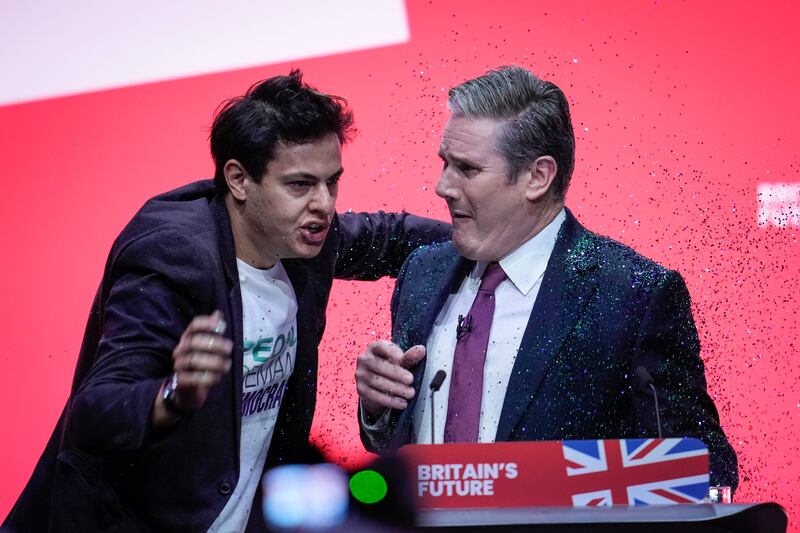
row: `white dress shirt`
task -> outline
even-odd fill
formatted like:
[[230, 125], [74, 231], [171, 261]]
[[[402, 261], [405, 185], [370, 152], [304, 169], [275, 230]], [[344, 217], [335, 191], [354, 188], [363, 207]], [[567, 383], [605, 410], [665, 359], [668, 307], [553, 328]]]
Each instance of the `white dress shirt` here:
[[[478, 442], [494, 442], [509, 380], [521, 342], [537, 297], [546, 268], [554, 247], [558, 232], [566, 217], [564, 208], [544, 229], [499, 261], [508, 278], [499, 285], [495, 292], [495, 307], [485, 363]], [[422, 386], [414, 409], [412, 437], [416, 443], [431, 444], [430, 382], [437, 370], [444, 370], [448, 375], [435, 397], [435, 443], [442, 443], [457, 335], [458, 317], [467, 315], [477, 294], [483, 272], [487, 266], [487, 262], [477, 262], [456, 293], [449, 295], [438, 315], [426, 344], [427, 358]]]

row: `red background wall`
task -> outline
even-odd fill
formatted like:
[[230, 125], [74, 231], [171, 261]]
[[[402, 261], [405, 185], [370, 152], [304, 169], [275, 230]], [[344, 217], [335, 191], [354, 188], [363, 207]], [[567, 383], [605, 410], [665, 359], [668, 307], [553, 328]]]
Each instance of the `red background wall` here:
[[[800, 419], [797, 311], [798, 305], [800, 192], [789, 188], [777, 210], [790, 217], [784, 227], [759, 223], [758, 185], [800, 182], [798, 80], [799, 10], [795, 2], [560, 2], [553, 6], [527, 1], [480, 3], [411, 0], [407, 5], [411, 39], [402, 45], [16, 105], [0, 106], [0, 166], [4, 187], [0, 207], [3, 253], [0, 371], [0, 516], [5, 516], [29, 476], [66, 399], [86, 317], [111, 241], [144, 200], [154, 194], [213, 173], [206, 138], [216, 104], [264, 78], [298, 65], [318, 88], [349, 98], [361, 133], [347, 149], [338, 210], [404, 209], [446, 219], [444, 204], [432, 192], [440, 168], [435, 149], [446, 117], [446, 89], [499, 64], [519, 63], [561, 86], [570, 99], [577, 138], [577, 164], [566, 203], [587, 227], [622, 241], [684, 275], [692, 295], [711, 392], [741, 463], [738, 501], [774, 500], [789, 508], [791, 529], [797, 532]], [[321, 350], [320, 391], [313, 437], [337, 461], [351, 466], [365, 459], [357, 434], [353, 372], [356, 357], [368, 342], [389, 333], [388, 310], [391, 282], [337, 283], [329, 310], [329, 325]]]

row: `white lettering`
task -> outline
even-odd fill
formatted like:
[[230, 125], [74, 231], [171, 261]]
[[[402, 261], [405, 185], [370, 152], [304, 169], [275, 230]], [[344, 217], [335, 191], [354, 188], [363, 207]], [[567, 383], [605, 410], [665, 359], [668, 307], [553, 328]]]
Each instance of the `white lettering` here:
[[478, 475], [475, 468], [475, 464], [467, 463], [464, 469], [463, 479], [477, 479]]
[[511, 479], [513, 479], [517, 477], [518, 473], [518, 467], [516, 463], [508, 463], [505, 468], [506, 478]]
[[418, 480], [423, 481], [430, 480], [431, 476], [431, 469], [430, 465], [418, 465]]
[[800, 226], [800, 183], [760, 183], [757, 190], [758, 202], [758, 226], [773, 226], [781, 228], [789, 226]]
[[483, 480], [471, 480], [470, 483], [470, 494], [473, 495], [482, 495]]

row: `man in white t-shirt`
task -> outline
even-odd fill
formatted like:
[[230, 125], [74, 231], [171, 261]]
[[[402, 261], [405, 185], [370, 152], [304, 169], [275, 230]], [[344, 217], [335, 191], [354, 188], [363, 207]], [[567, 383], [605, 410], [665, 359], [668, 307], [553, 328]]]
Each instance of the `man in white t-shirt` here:
[[94, 531], [106, 530], [233, 531], [263, 527], [258, 495], [260, 475], [267, 466], [293, 461], [307, 445], [316, 395], [317, 348], [325, 327], [325, 310], [333, 278], [372, 279], [397, 274], [406, 256], [419, 245], [446, 239], [448, 225], [404, 214], [336, 214], [334, 208], [342, 170], [341, 147], [348, 137], [353, 119], [342, 99], [320, 93], [302, 82], [299, 70], [255, 84], [244, 96], [232, 99], [218, 113], [211, 130], [211, 150], [216, 167], [214, 180], [193, 183], [150, 199], [115, 241], [90, 315], [68, 404], [30, 481], [3, 526], [10, 531]]

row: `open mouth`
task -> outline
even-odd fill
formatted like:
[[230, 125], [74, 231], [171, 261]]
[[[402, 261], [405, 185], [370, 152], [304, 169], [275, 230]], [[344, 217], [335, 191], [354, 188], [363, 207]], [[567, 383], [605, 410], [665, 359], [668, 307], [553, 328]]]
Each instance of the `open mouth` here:
[[312, 223], [305, 226], [304, 228], [311, 233], [314, 234], [324, 231], [327, 227], [326, 225], [316, 223]]
[[302, 238], [307, 244], [314, 245], [319, 245], [323, 243], [327, 235], [327, 231], [330, 225], [324, 223], [313, 222], [305, 225], [300, 228], [300, 233]]

